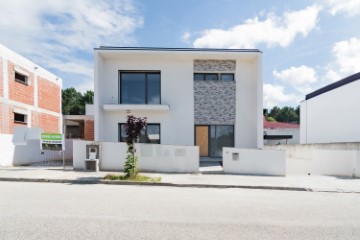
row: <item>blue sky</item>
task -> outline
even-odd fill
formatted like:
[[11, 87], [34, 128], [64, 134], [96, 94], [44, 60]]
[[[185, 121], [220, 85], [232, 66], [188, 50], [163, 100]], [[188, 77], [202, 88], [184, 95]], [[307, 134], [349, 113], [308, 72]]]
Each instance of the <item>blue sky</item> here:
[[58, 75], [63, 79], [63, 88], [74, 87], [80, 91], [93, 90], [93, 48], [102, 45], [120, 46], [241, 48], [259, 48], [264, 54], [264, 107], [281, 106], [295, 106], [311, 91], [352, 74], [360, 71], [360, 0], [287, 0], [248, 1], [228, 0], [184, 0], [180, 1], [158, 0], [37, 0], [35, 5], [33, 1], [23, 0], [2, 0], [0, 4], [0, 42], [10, 48]]

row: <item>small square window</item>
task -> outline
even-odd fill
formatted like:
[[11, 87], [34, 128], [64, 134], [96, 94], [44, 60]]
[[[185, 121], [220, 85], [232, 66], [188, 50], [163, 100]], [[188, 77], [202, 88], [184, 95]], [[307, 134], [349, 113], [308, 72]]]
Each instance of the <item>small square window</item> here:
[[221, 76], [221, 80], [224, 81], [234, 81], [234, 74], [232, 73], [222, 73]]
[[25, 75], [21, 74], [17, 72], [15, 72], [15, 81], [22, 82], [20, 83], [28, 84], [28, 77]]
[[218, 80], [218, 73], [194, 73], [194, 80]]
[[205, 80], [204, 74], [200, 73], [194, 73], [194, 80]]
[[205, 80], [218, 80], [218, 74], [216, 73], [207, 73], [209, 74], [205, 74]]
[[17, 113], [14, 112], [14, 122], [17, 123], [22, 123], [26, 124], [27, 122], [27, 115], [23, 114]]

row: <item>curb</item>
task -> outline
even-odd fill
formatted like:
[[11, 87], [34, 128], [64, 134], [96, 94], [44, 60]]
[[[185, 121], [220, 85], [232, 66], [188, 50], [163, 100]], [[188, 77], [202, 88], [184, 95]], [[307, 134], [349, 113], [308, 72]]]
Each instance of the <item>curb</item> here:
[[313, 190], [308, 188], [296, 187], [290, 187], [268, 186], [261, 186], [239, 185], [225, 185], [203, 184], [181, 184], [171, 183], [145, 182], [123, 181], [100, 180], [88, 179], [78, 179], [74, 180], [64, 179], [58, 179], [36, 178], [14, 178], [0, 177], [0, 181], [17, 182], [30, 182], [53, 183], [57, 183], [80, 184], [96, 184], [119, 185], [129, 185], [152, 186], [162, 186], [177, 187], [200, 188], [215, 188], [219, 189], [234, 188], [250, 189], [273, 190], [300, 191], [313, 192]]
[[299, 191], [306, 192], [313, 192], [336, 193], [355, 193], [360, 194], [360, 191], [347, 191], [340, 189], [333, 190], [325, 189], [327, 190], [298, 187], [291, 187], [269, 186], [233, 185], [200, 184], [181, 184], [161, 182], [143, 182], [107, 180], [97, 179], [77, 179], [73, 180], [65, 179], [59, 179], [37, 178], [18, 178], [0, 177], [0, 181], [15, 182], [26, 182], [49, 183], [54, 183], [77, 184], [90, 184], [119, 185], [127, 185], [152, 186], [165, 186], [170, 187], [193, 188], [205, 188], [224, 189], [231, 188], [246, 189], [269, 190]]

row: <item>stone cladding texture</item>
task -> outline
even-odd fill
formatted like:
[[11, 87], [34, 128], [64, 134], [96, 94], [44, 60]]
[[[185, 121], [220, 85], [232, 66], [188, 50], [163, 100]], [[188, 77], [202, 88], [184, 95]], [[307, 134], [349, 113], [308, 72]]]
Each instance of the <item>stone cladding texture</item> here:
[[194, 108], [195, 124], [219, 125], [228, 124], [232, 125], [235, 124], [235, 117], [236, 95], [235, 82], [215, 81], [194, 81]]
[[222, 71], [235, 71], [236, 65], [236, 61], [234, 60], [194, 60], [194, 70], [195, 72], [206, 71], [215, 71], [217, 72]]
[[[236, 92], [236, 86], [235, 82], [219, 81], [194, 81], [194, 110], [195, 124], [218, 125], [222, 125], [227, 124], [231, 125], [235, 124]], [[194, 60], [194, 72], [218, 72], [216, 73], [225, 72], [235, 72], [236, 64], [236, 60]]]

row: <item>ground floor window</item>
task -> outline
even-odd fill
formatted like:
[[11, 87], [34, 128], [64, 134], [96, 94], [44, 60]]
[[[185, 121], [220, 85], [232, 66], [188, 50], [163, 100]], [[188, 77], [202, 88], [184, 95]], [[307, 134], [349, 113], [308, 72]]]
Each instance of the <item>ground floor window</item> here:
[[[156, 144], [160, 144], [160, 124], [154, 123], [148, 123], [146, 127], [146, 129], [143, 129], [139, 140], [140, 143], [147, 143]], [[126, 138], [125, 123], [119, 123], [119, 142], [126, 142]]]
[[14, 121], [15, 123], [19, 123], [26, 124], [27, 122], [27, 115], [14, 112]]
[[195, 128], [195, 140], [196, 144], [200, 149], [200, 156], [205, 157], [222, 157], [222, 147], [234, 147], [234, 125], [198, 125]]

